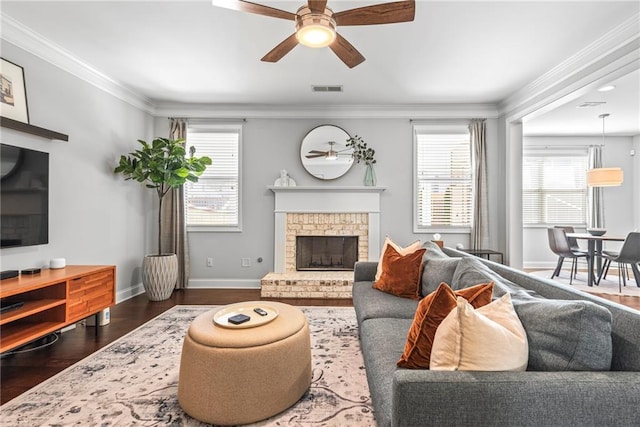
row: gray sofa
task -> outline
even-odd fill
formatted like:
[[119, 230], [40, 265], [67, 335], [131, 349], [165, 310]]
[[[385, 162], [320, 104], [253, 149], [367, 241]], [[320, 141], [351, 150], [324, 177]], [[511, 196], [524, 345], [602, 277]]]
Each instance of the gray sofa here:
[[397, 368], [396, 363], [402, 354], [418, 301], [397, 297], [372, 288], [377, 262], [358, 262], [355, 267], [353, 297], [369, 386], [378, 426], [640, 426], [640, 312], [579, 291], [550, 280], [540, 279], [511, 268], [448, 248], [441, 250], [428, 242], [423, 264], [422, 295], [429, 294], [442, 280], [451, 285], [454, 290], [484, 282], [489, 278], [494, 282], [494, 299], [508, 291], [527, 334], [529, 343], [529, 365], [526, 372], [429, 371]]

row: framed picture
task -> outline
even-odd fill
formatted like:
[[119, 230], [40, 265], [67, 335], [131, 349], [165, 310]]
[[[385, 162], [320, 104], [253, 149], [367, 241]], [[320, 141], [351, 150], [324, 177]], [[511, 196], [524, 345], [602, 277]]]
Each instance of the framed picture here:
[[23, 68], [1, 57], [0, 74], [0, 116], [16, 120], [25, 123], [29, 123], [26, 93], [26, 88]]

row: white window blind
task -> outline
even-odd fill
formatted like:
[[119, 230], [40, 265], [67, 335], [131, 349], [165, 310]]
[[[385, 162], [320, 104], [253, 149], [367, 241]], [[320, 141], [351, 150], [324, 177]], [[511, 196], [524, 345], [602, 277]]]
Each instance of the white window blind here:
[[525, 150], [523, 158], [523, 224], [528, 225], [584, 225], [586, 221], [586, 210], [587, 188], [586, 182], [587, 154], [585, 150], [581, 150], [570, 152], [546, 148], [542, 150]]
[[473, 191], [471, 149], [470, 137], [469, 133], [443, 134], [432, 134], [425, 132], [416, 131], [415, 136], [416, 206], [416, 228], [432, 229], [467, 228], [471, 227]]
[[186, 222], [188, 227], [201, 226], [227, 228], [240, 226], [240, 145], [241, 133], [239, 127], [220, 126], [220, 128], [188, 129], [187, 136], [187, 147], [194, 146], [196, 150], [196, 156], [207, 156], [212, 159], [212, 163], [200, 177], [197, 183], [186, 183], [185, 188], [185, 198]]

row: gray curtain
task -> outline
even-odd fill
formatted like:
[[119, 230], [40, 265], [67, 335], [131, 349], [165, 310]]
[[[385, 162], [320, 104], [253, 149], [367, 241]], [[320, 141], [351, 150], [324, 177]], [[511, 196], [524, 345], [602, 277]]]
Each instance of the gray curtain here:
[[474, 190], [473, 213], [473, 220], [471, 238], [471, 245], [472, 249], [489, 249], [489, 243], [488, 215], [487, 200], [487, 177], [486, 154], [486, 119], [474, 119], [469, 123], [474, 164]]
[[[604, 228], [604, 214], [603, 191], [602, 187], [588, 187], [587, 192], [587, 228]], [[588, 169], [601, 168], [603, 167], [602, 156], [602, 146], [590, 146], [588, 154]]]
[[[178, 278], [176, 286], [177, 289], [186, 288], [188, 285], [190, 266], [184, 207], [184, 192], [183, 187], [171, 190], [165, 197], [163, 204], [162, 220], [163, 228], [162, 243], [167, 253], [176, 253], [178, 261]], [[169, 139], [186, 139], [186, 119], [171, 119]]]

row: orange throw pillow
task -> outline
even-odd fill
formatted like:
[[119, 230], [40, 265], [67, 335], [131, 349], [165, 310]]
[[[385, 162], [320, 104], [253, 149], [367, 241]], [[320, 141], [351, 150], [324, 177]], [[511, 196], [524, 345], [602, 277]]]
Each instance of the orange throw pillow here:
[[380, 259], [378, 263], [377, 269], [375, 277], [375, 281], [379, 280], [381, 276], [382, 272], [382, 261], [388, 245], [393, 246], [402, 256], [407, 255], [413, 252], [421, 247], [421, 242], [422, 241], [418, 240], [403, 248], [398, 245], [389, 238], [387, 235], [382, 247]]
[[417, 300], [420, 296], [421, 273], [422, 259], [423, 255], [426, 250], [425, 248], [418, 249], [412, 253], [402, 256], [392, 245], [388, 245], [382, 259], [382, 273], [379, 280], [375, 281], [373, 287], [378, 290], [398, 296]]
[[403, 354], [397, 363], [398, 367], [416, 369], [429, 369], [431, 352], [436, 331], [440, 324], [457, 305], [457, 296], [464, 298], [476, 309], [492, 302], [493, 282], [485, 284], [481, 284], [459, 290], [454, 292], [446, 283], [440, 283], [438, 289], [421, 300], [416, 311], [412, 325], [408, 333]]

